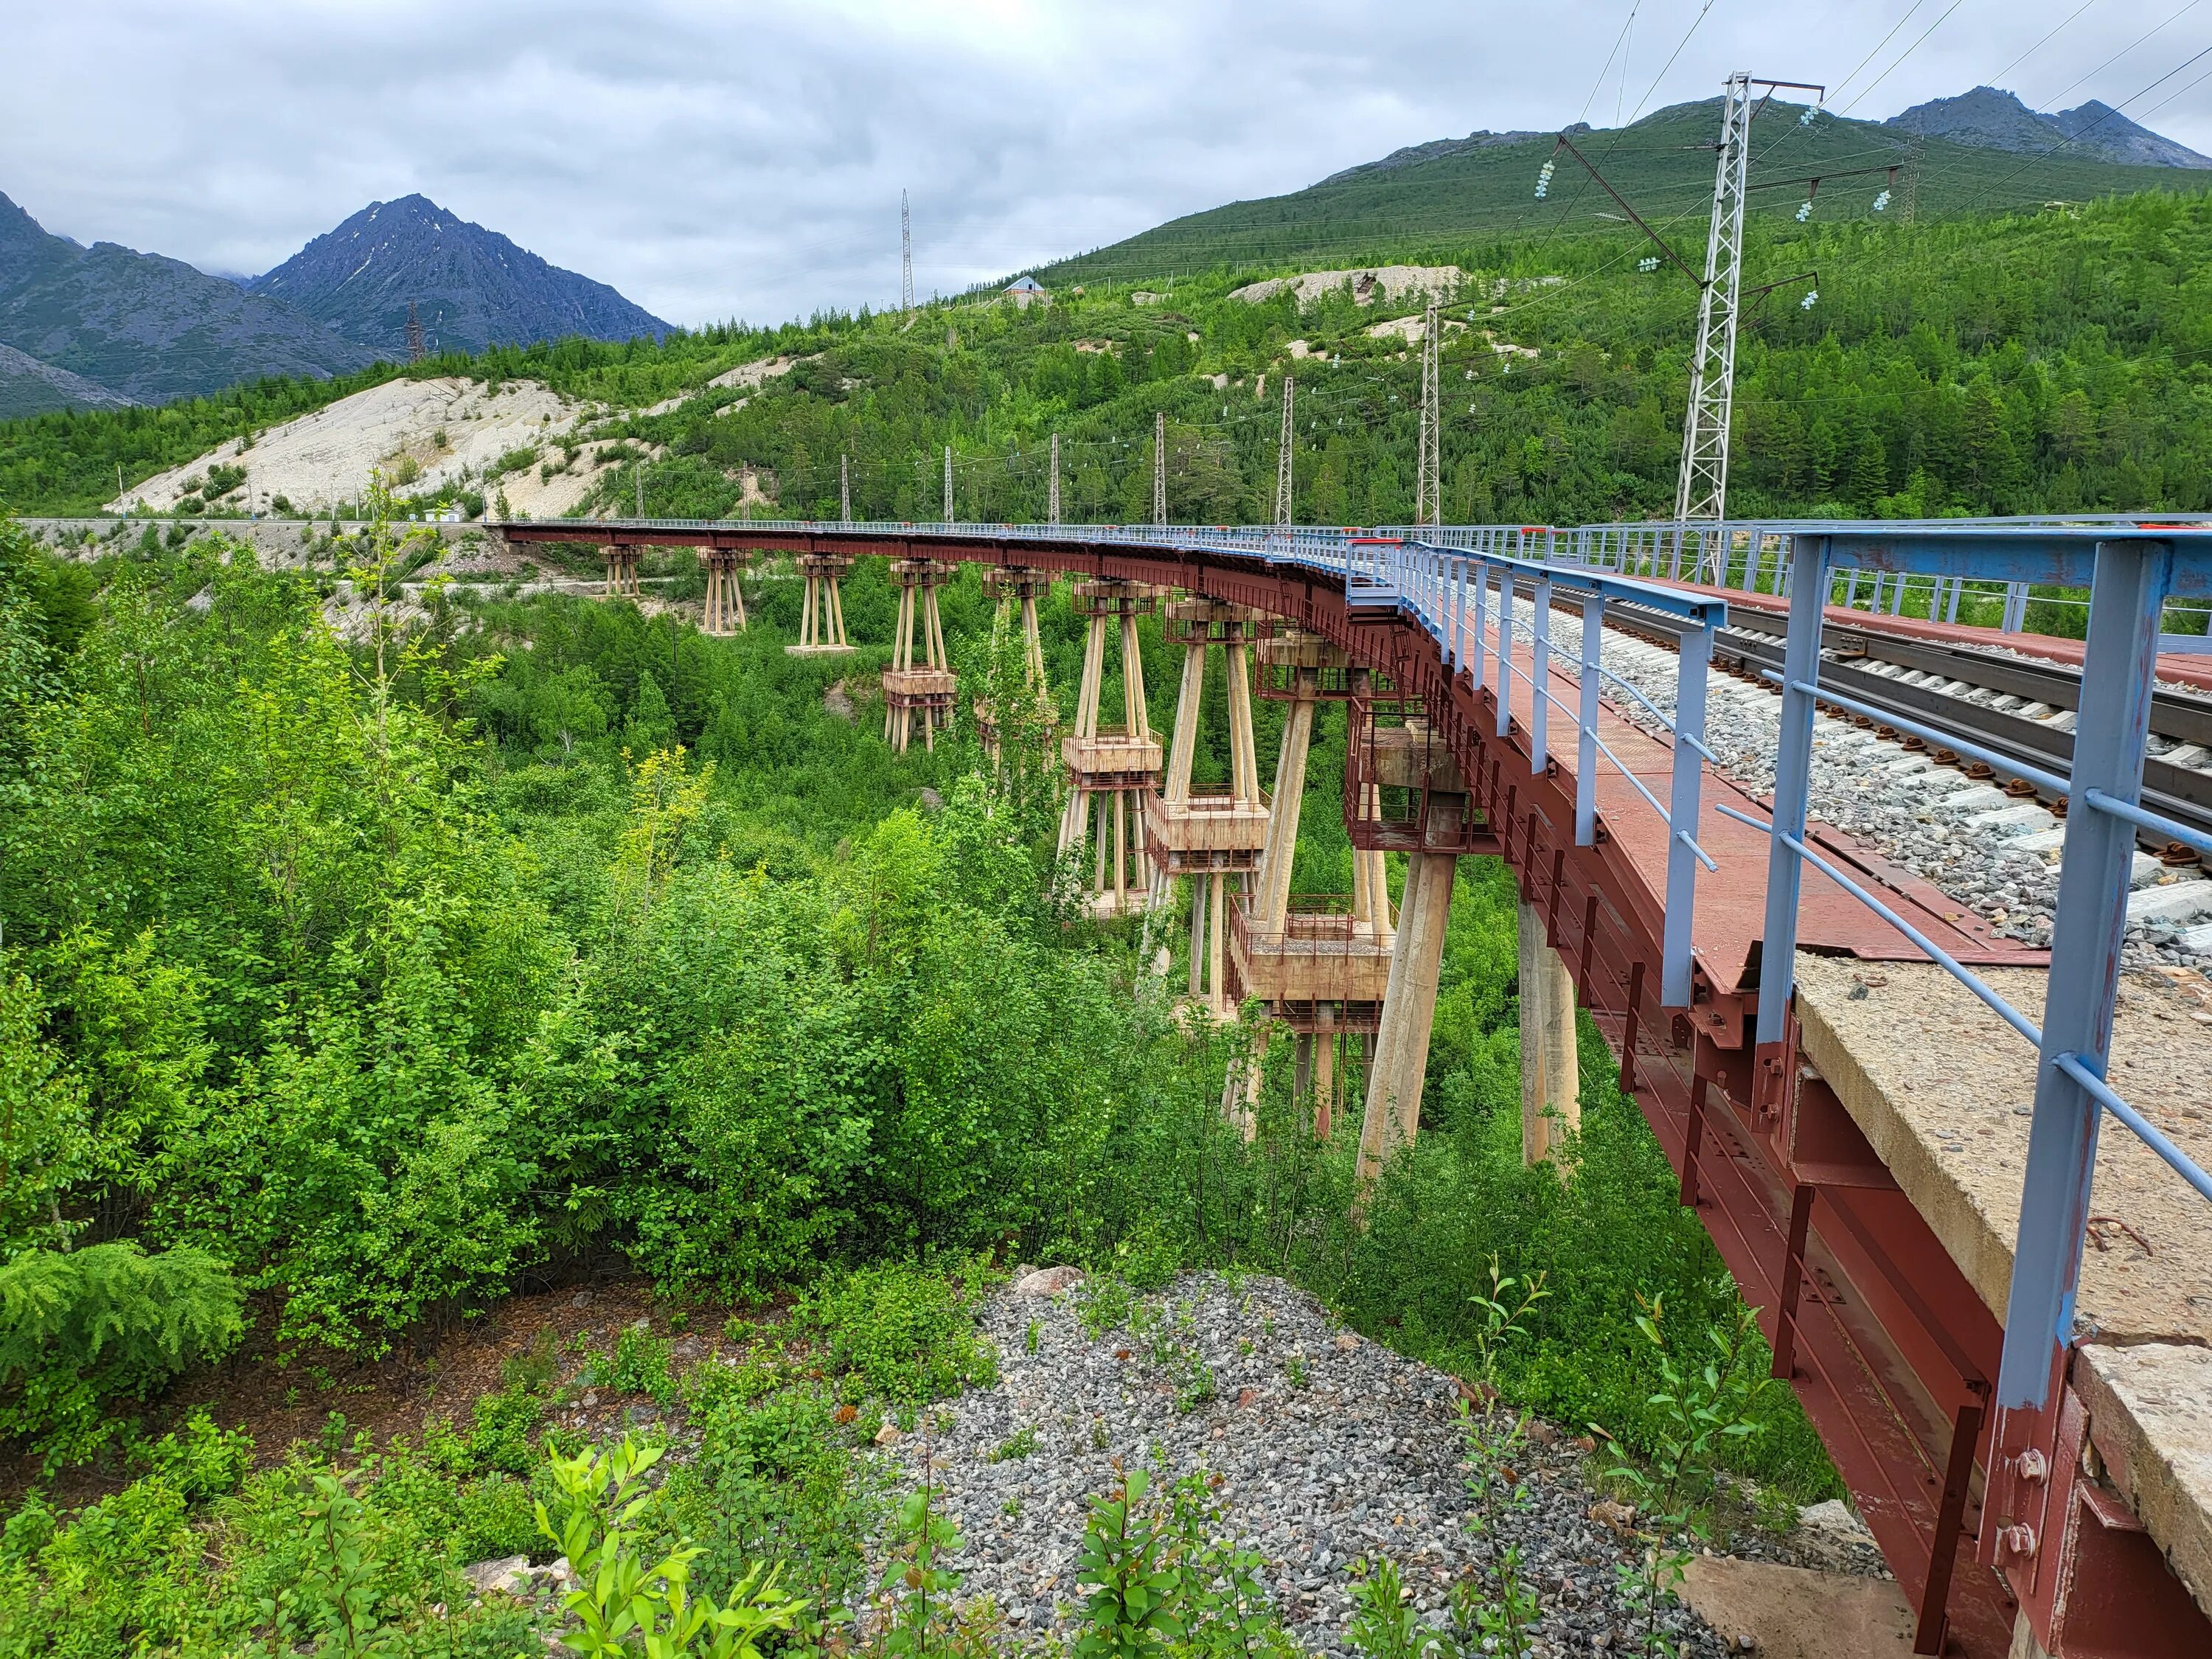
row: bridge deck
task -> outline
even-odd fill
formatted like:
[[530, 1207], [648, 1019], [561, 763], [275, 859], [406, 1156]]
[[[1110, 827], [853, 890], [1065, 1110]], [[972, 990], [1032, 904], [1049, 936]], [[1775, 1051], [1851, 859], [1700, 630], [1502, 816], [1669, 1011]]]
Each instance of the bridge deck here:
[[[1767, 836], [1724, 815], [1720, 806], [1763, 817], [1766, 804], [1717, 771], [1707, 771], [1696, 836], [1719, 868], [1698, 876], [1693, 933], [1696, 960], [1717, 993], [1737, 996], [1755, 989], [1758, 943], [1763, 927], [1769, 843]], [[1811, 824], [1810, 842], [1901, 912], [1944, 949], [1968, 965], [2043, 963], [2045, 954], [2003, 937], [1973, 911], [1911, 872], [1884, 860], [1868, 844], [1831, 826]], [[1616, 764], [1599, 753], [1596, 798], [1603, 835], [1623, 854], [1645, 896], [1655, 934], [1663, 907], [1669, 829]], [[1799, 939], [1808, 951], [1869, 960], [1927, 961], [1923, 952], [1857, 901], [1816, 875], [1803, 884]], [[1640, 727], [1610, 701], [1601, 707], [1601, 737], [1606, 746], [1663, 803], [1672, 756], [1671, 742]], [[1551, 672], [1553, 756], [1570, 799], [1575, 766], [1573, 714], [1579, 688], [1554, 653]], [[1527, 754], [1534, 647], [1523, 643], [1515, 650], [1514, 741]], [[1494, 731], [1494, 689], [1483, 694], [1485, 733]]]
[[[2024, 1041], [1942, 969], [1923, 962], [1865, 966], [1800, 953], [1796, 998], [1804, 1056], [1814, 1063], [1995, 1318], [2005, 1316], [2038, 1058]], [[2201, 1605], [2212, 1612], [2212, 1211], [2135, 1136], [2113, 1129], [2100, 1137], [2093, 1200], [2092, 1247], [2083, 1255], [2077, 1304], [2092, 1387], [2090, 1436], [2113, 1465], [2132, 1467], [2162, 1494], [2141, 1516]], [[2111, 1073], [2126, 1098], [2198, 1162], [2212, 1161], [2212, 1108], [2204, 1084], [2212, 1074], [2212, 1031], [2196, 1001], [2154, 973], [2124, 975], [2118, 995]], [[1987, 970], [1990, 987], [2033, 1020], [2043, 1016], [2045, 973], [2033, 968]]]

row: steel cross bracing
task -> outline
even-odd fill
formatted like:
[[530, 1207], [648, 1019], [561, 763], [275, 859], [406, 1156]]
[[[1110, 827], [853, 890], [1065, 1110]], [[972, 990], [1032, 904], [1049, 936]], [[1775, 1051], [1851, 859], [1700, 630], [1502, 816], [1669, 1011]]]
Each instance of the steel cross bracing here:
[[[2201, 1651], [2212, 1627], [2174, 1587], [2142, 1531], [2068, 1523], [2080, 1480], [2082, 1414], [2070, 1382], [2071, 1321], [2099, 1126], [2111, 1115], [2208, 1200], [2212, 1181], [2106, 1080], [2132, 835], [2143, 829], [2212, 853], [2212, 839], [2141, 805], [2142, 739], [2165, 599], [2212, 593], [2212, 525], [2106, 520], [1762, 524], [1739, 550], [1781, 559], [1773, 578], [1792, 600], [1771, 811], [1715, 776], [1703, 817], [1702, 679], [1727, 596], [1604, 568], [1695, 549], [1705, 526], [1429, 527], [1400, 532], [1244, 527], [580, 521], [504, 526], [508, 538], [635, 545], [659, 543], [981, 560], [1162, 583], [1294, 619], [1424, 697], [1534, 902], [1621, 1063], [1622, 1074], [1735, 1274], [1919, 1613], [1915, 1650], [2003, 1653], [2016, 1595], [2040, 1639], [2061, 1628], [2072, 1551], [2125, 1592], [2100, 1603], [2110, 1618], [2185, 1621], [2181, 1646], [2149, 1634], [2130, 1652]], [[1814, 708], [1835, 695], [1819, 680], [1818, 627], [1833, 574], [2087, 586], [2094, 594], [2073, 775], [2040, 780], [2073, 799], [2051, 957], [2049, 1017], [2039, 1029], [1980, 984], [1969, 963], [1996, 960], [1899, 896], [1907, 884], [1864, 880], [1864, 863], [1808, 827], [1805, 807]], [[1830, 927], [1837, 903], [1902, 930], [1899, 955], [1925, 954], [1998, 1010], [2039, 1055], [2009, 1305], [2000, 1329], [1819, 1077], [1796, 1061], [1791, 968], [1809, 917]], [[1603, 663], [1604, 621], [1615, 604], [1669, 617], [1686, 643], [1664, 741], [1638, 738], [1600, 697], [1637, 699]], [[1746, 898], [1763, 905], [1759, 963], [1723, 957], [1704, 926]], [[1551, 663], [1553, 609], [1581, 610], [1578, 676]], [[1728, 883], [1700, 907], [1698, 874], [1731, 859]], [[1641, 840], [1646, 875], [1633, 879], [1626, 849]]]
[[1717, 521], [1725, 516], [1729, 441], [1741, 295], [1742, 240], [1752, 108], [1750, 75], [1741, 71], [1729, 76], [1724, 93], [1715, 186], [1674, 517], [1679, 521]]

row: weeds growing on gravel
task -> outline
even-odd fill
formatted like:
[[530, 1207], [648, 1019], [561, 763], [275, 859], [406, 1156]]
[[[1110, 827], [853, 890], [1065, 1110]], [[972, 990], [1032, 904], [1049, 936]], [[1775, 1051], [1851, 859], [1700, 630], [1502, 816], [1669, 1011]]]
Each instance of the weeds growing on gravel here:
[[1127, 1471], [1113, 1491], [1093, 1500], [1079, 1558], [1076, 1584], [1087, 1591], [1079, 1610], [1073, 1659], [1146, 1659], [1170, 1652], [1224, 1659], [1250, 1659], [1293, 1652], [1261, 1583], [1267, 1565], [1259, 1554], [1221, 1535], [1222, 1512], [1201, 1470], [1158, 1488], [1152, 1474], [1141, 1468]]

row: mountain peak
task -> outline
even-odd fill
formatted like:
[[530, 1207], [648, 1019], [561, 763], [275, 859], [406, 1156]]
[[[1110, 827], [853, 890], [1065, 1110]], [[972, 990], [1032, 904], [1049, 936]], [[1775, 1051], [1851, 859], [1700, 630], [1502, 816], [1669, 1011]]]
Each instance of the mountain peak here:
[[2055, 114], [2034, 112], [2009, 90], [1979, 85], [1966, 94], [1913, 106], [1883, 125], [1954, 143], [2029, 155], [2058, 152], [2119, 163], [2197, 169], [2212, 167], [2212, 159], [2144, 128], [2097, 100]]
[[246, 284], [251, 291], [281, 298], [349, 338], [393, 354], [405, 349], [410, 304], [430, 346], [478, 350], [493, 343], [526, 343], [574, 335], [614, 340], [665, 334], [670, 326], [605, 285], [552, 264], [502, 235], [459, 216], [418, 192], [392, 200], [372, 202], [307, 245], [298, 254]]

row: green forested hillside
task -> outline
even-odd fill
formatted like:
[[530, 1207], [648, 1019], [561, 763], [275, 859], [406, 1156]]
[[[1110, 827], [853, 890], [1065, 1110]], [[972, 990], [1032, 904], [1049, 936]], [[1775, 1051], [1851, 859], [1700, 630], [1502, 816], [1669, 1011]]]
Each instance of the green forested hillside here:
[[[1492, 240], [1555, 237], [1625, 222], [1616, 203], [1564, 153], [1546, 200], [1534, 198], [1540, 167], [1555, 149], [1547, 134], [1510, 143], [1479, 137], [1425, 145], [1280, 197], [1232, 204], [1179, 218], [1123, 241], [1044, 268], [1039, 277], [1049, 284], [1143, 282], [1229, 265], [1328, 265], [1442, 255]], [[2153, 191], [2196, 193], [2212, 188], [2212, 177], [2168, 167], [2117, 165], [2063, 151], [2039, 157], [1931, 138], [1916, 150], [1908, 134], [1882, 125], [1821, 115], [1801, 125], [1802, 106], [1775, 101], [1757, 118], [1753, 129], [1752, 221], [1787, 225], [1808, 194], [1822, 222], [1904, 216], [1907, 196], [1922, 222]], [[1573, 131], [1572, 140], [1646, 220], [1664, 230], [1700, 267], [1722, 112], [1718, 99], [1664, 108], [1624, 129]], [[1887, 184], [1893, 198], [1879, 214], [1871, 204]], [[1821, 179], [1816, 192], [1790, 180]]]
[[[855, 515], [933, 519], [941, 512], [941, 446], [955, 449], [957, 514], [988, 520], [1042, 517], [1049, 435], [1061, 434], [1065, 516], [1114, 522], [1149, 517], [1152, 416], [1169, 415], [1169, 514], [1180, 521], [1229, 522], [1271, 517], [1283, 374], [1297, 375], [1296, 514], [1303, 522], [1390, 524], [1412, 516], [1419, 355], [1367, 331], [1419, 302], [1360, 307], [1345, 293], [1299, 311], [1287, 294], [1255, 306], [1227, 295], [1249, 272], [1183, 282], [1158, 305], [1086, 294], [1049, 308], [939, 307], [902, 332], [889, 318], [815, 331], [811, 359], [731, 410], [728, 392], [610, 428], [667, 447], [647, 477], [649, 512], [710, 517], [732, 512], [744, 469], [756, 469], [784, 513], [836, 516], [840, 453], [853, 457]], [[2195, 509], [2212, 502], [2211, 292], [2202, 272], [2212, 242], [2212, 201], [2146, 194], [2075, 210], [1903, 227], [1863, 222], [1759, 227], [1748, 258], [1755, 279], [1816, 270], [1819, 298], [1808, 311], [1787, 290], [1757, 311], [1741, 347], [1731, 506], [1741, 514], [1896, 515], [2109, 508]], [[1472, 277], [1450, 305], [1444, 353], [1443, 508], [1447, 520], [1587, 521], [1665, 514], [1671, 507], [1695, 294], [1680, 276], [1636, 269], [1638, 244], [1616, 236], [1496, 243], [1450, 251]], [[622, 466], [606, 471], [604, 500], [627, 510], [632, 475]]]

